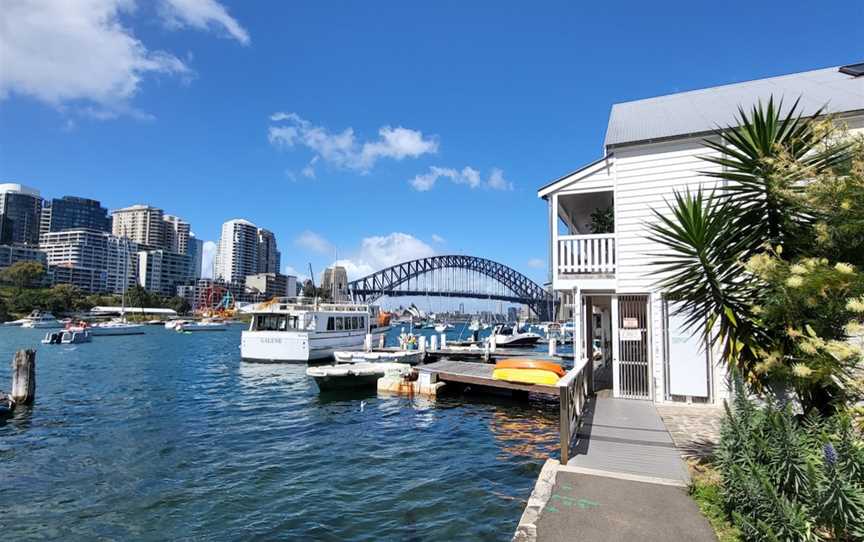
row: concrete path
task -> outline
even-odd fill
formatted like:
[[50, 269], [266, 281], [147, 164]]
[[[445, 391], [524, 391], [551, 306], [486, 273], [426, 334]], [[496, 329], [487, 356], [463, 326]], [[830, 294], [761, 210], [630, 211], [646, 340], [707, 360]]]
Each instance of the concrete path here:
[[545, 464], [513, 539], [522, 542], [617, 541], [716, 541], [713, 530], [687, 492], [689, 473], [653, 402], [599, 397], [595, 397], [587, 406], [572, 458], [566, 466], [551, 458]]
[[553, 488], [536, 526], [536, 541], [541, 542], [597, 541], [688, 542], [716, 541], [714, 532], [683, 487], [633, 481], [559, 470]]
[[689, 485], [689, 474], [671, 437], [652, 402], [626, 399], [604, 398], [594, 398], [588, 405], [569, 466], [582, 468], [585, 472], [633, 477], [638, 477], [644, 481], [654, 480], [681, 485]]

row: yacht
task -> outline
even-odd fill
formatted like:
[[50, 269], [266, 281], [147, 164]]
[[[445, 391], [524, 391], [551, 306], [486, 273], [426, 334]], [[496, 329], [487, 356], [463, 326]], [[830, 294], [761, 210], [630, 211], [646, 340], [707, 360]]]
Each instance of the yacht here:
[[521, 331], [517, 325], [512, 326], [499, 324], [495, 326], [492, 332], [492, 336], [494, 336], [496, 346], [503, 347], [523, 347], [534, 346], [542, 337], [534, 332]]
[[121, 318], [115, 318], [110, 321], [92, 324], [87, 329], [92, 336], [110, 336], [125, 335], [144, 334], [144, 324], [129, 323]]
[[21, 327], [26, 328], [58, 328], [63, 327], [63, 324], [58, 320], [49, 312], [41, 312], [37, 310], [33, 310], [24, 320], [21, 324]]
[[252, 312], [252, 318], [249, 328], [241, 333], [241, 357], [246, 360], [283, 362], [319, 360], [332, 357], [335, 351], [362, 347], [366, 334], [381, 335], [390, 329], [389, 322], [379, 318], [373, 326], [374, 308], [364, 304], [322, 302], [306, 298], [279, 298], [258, 305]]

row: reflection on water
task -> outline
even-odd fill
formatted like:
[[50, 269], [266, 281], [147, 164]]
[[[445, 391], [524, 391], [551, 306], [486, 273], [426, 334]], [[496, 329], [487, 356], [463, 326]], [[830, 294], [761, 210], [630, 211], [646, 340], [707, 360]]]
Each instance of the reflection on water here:
[[240, 363], [238, 328], [219, 334], [176, 334], [157, 327], [140, 336], [101, 338], [73, 348], [39, 345], [42, 332], [0, 327], [0, 389], [9, 381], [9, 361], [17, 348], [37, 347], [38, 400], [32, 410], [23, 409], [0, 427], [4, 535], [9, 538], [155, 540], [182, 538], [209, 540], [262, 539], [335, 540], [509, 540], [544, 458], [555, 448], [557, 410], [544, 403], [444, 396], [436, 400], [378, 395], [374, 392], [319, 394], [304, 365]]

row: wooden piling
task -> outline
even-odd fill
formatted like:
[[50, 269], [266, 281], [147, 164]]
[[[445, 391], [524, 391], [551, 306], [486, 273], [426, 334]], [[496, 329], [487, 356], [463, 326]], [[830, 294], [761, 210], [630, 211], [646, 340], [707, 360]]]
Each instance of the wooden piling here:
[[553, 357], [557, 355], [557, 339], [553, 337], [549, 339], [548, 349], [549, 357]]
[[18, 350], [15, 355], [12, 362], [12, 387], [10, 395], [11, 399], [17, 404], [32, 404], [35, 398], [36, 384], [36, 376], [35, 372], [36, 358], [36, 350], [28, 349], [26, 350]]
[[379, 348], [383, 349], [384, 347], [385, 349], [385, 340], [386, 338], [384, 334], [381, 334], [379, 337]]

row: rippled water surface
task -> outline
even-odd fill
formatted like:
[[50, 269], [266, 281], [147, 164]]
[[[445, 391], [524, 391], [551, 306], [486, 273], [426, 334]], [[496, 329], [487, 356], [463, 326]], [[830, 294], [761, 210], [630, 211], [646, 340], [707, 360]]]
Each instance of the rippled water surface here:
[[0, 389], [10, 389], [9, 362], [17, 348], [37, 347], [37, 403], [30, 409], [19, 409], [13, 418], [0, 423], [0, 522], [6, 540], [57, 539], [338, 540], [508, 540], [511, 536], [543, 461], [555, 446], [555, 410], [549, 405], [457, 396], [431, 401], [364, 394], [323, 396], [305, 375], [305, 365], [253, 364], [239, 361], [239, 327], [223, 333], [179, 334], [151, 326], [145, 335], [95, 338], [92, 343], [72, 346], [39, 345], [43, 331], [0, 327]]

